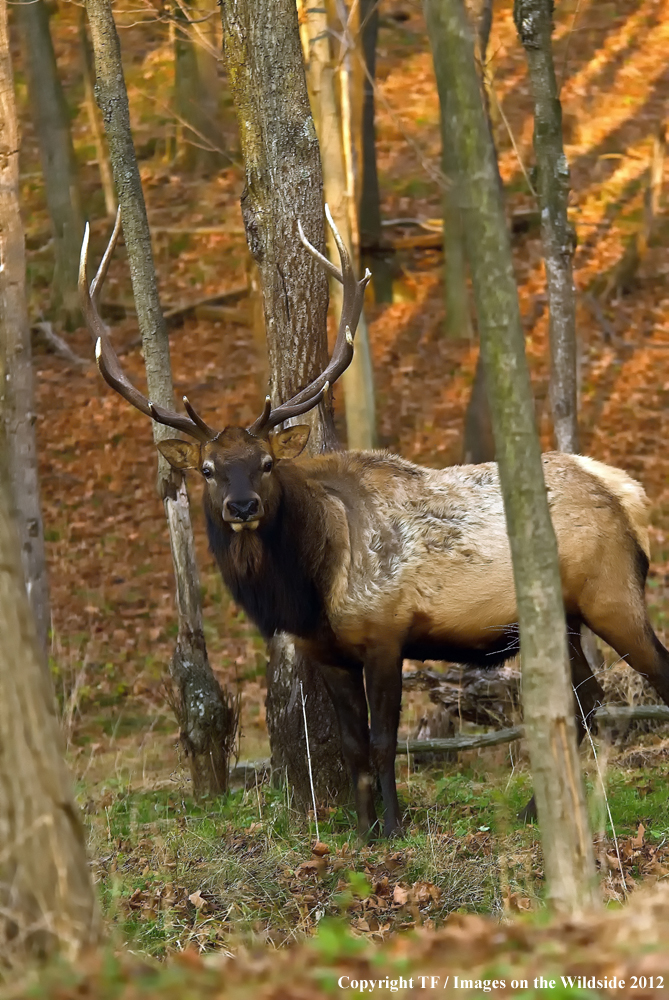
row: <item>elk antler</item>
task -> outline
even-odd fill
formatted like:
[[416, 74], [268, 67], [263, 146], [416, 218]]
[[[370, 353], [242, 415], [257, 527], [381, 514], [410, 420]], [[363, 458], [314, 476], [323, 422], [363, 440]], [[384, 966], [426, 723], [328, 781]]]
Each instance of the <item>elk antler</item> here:
[[81, 252], [78, 284], [82, 309], [86, 323], [95, 345], [96, 362], [101, 373], [108, 385], [139, 410], [156, 421], [188, 434], [202, 442], [212, 439], [217, 435], [196, 412], [184, 395], [183, 400], [188, 417], [154, 404], [135, 388], [124, 373], [110, 340], [107, 329], [100, 316], [96, 305], [120, 231], [121, 211], [119, 207], [111, 238], [103, 256], [97, 273], [89, 288], [87, 280], [87, 264], [90, 230], [87, 222]]
[[348, 251], [339, 233], [326, 203], [325, 208], [326, 218], [335, 238], [341, 263], [341, 271], [314, 247], [307, 239], [298, 219], [298, 233], [303, 245], [328, 273], [343, 285], [343, 303], [337, 336], [331, 360], [323, 372], [307, 386], [284, 403], [272, 409], [270, 397], [266, 398], [263, 412], [248, 429], [251, 434], [258, 436], [265, 433], [284, 420], [304, 413], [316, 406], [334, 383], [350, 365], [354, 351], [354, 337], [361, 314], [365, 290], [372, 275], [368, 269], [361, 280], [357, 280]]

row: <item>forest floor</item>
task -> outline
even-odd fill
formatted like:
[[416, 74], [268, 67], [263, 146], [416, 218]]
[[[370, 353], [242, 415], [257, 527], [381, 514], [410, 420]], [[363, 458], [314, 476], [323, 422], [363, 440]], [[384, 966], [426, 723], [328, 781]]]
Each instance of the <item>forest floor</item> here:
[[[286, 791], [260, 783], [217, 802], [193, 803], [163, 683], [176, 631], [169, 547], [161, 505], [154, 491], [155, 454], [148, 421], [107, 389], [92, 364], [71, 365], [36, 346], [37, 421], [52, 603], [52, 663], [71, 763], [90, 834], [93, 865], [116, 942], [144, 957], [183, 953], [160, 995], [182, 997], [184, 976], [218, 997], [214, 980], [232, 953], [223, 977], [242, 995], [242, 969], [272, 996], [315, 996], [332, 990], [332, 965], [363, 979], [370, 970], [439, 969], [494, 969], [517, 961], [538, 975], [546, 953], [538, 832], [514, 818], [531, 785], [522, 746], [463, 754], [459, 763], [419, 771], [398, 763], [399, 792], [406, 809], [407, 839], [358, 849], [348, 809], [326, 810], [318, 817], [321, 843], [314, 854], [315, 818], [298, 813]], [[669, 108], [669, 0], [567, 0], [556, 11], [555, 47], [573, 189], [570, 212], [579, 240], [575, 259], [580, 347], [580, 412], [583, 453], [624, 468], [643, 483], [653, 504], [648, 599], [653, 623], [666, 645], [669, 634], [669, 222], [661, 213], [647, 255], [623, 295], [611, 279], [626, 247], [641, 227], [653, 142]], [[156, 94], [172, 91], [172, 59], [166, 24], [126, 3], [117, 4], [135, 134], [165, 309], [244, 285], [249, 265], [238, 199], [244, 186], [228, 94], [222, 100], [232, 161], [212, 178], [191, 176], [169, 155], [174, 131], [170, 109]], [[438, 467], [460, 461], [464, 415], [476, 364], [476, 343], [444, 338], [440, 251], [414, 248], [392, 253], [393, 302], [367, 302], [381, 443], [411, 460]], [[440, 218], [438, 102], [420, 3], [388, 0], [382, 5], [377, 96], [378, 151], [384, 218]], [[606, 899], [621, 903], [641, 885], [669, 879], [668, 740], [658, 727], [632, 731], [620, 745], [584, 753], [600, 874]], [[247, 423], [260, 411], [265, 367], [248, 298], [241, 296], [215, 319], [189, 316], [170, 333], [174, 380], [212, 424]], [[266, 757], [263, 643], [226, 593], [206, 551], [198, 483], [191, 488], [210, 659], [222, 683], [242, 696], [241, 758]], [[493, 121], [509, 216], [518, 219], [533, 206], [525, 174], [532, 162], [532, 113], [523, 52], [517, 40], [509, 0], [496, 4], [490, 51]], [[543, 446], [551, 447], [547, 394], [547, 314], [539, 231], [532, 219], [514, 234], [514, 258]], [[107, 239], [94, 150], [82, 99], [75, 6], [62, 3], [51, 23], [73, 118], [73, 132], [96, 255]], [[51, 250], [41, 176], [17, 52], [17, 89], [24, 116], [22, 178], [33, 320], [55, 320], [50, 312]], [[125, 253], [119, 249], [103, 296], [125, 367], [140, 386], [143, 375]], [[129, 997], [155, 987], [151, 967], [91, 964], [70, 986], [54, 972], [53, 996], [89, 995]], [[623, 922], [611, 916], [610, 932], [597, 917], [588, 929], [554, 925], [555, 967], [584, 968], [582, 950], [606, 939], [610, 956]], [[258, 941], [272, 947], [312, 936], [321, 926], [312, 951], [303, 943], [293, 992], [275, 985], [281, 962], [256, 955]], [[662, 896], [639, 903], [637, 924], [669, 942], [669, 907]], [[623, 664], [615, 666], [617, 700], [645, 700], [648, 694]], [[405, 697], [401, 734], [412, 735], [427, 706], [425, 694]], [[62, 333], [82, 359], [92, 357], [87, 333]], [[398, 928], [420, 928], [410, 960]], [[335, 402], [341, 439], [345, 437], [340, 393]], [[204, 964], [198, 952], [216, 952], [218, 964]], [[606, 816], [600, 771], [612, 815]], [[524, 919], [498, 925], [516, 912]]]

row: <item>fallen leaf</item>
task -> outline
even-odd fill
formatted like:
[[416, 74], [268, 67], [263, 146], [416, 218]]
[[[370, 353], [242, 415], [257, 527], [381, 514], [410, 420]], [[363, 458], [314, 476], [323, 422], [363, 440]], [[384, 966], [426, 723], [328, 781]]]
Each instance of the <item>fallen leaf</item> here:
[[296, 874], [301, 875], [307, 875], [313, 872], [320, 874], [326, 870], [327, 864], [324, 859], [318, 858], [320, 859], [306, 861], [300, 864], [296, 870]]
[[393, 901], [395, 904], [404, 905], [409, 901], [410, 889], [405, 888], [398, 884], [395, 887], [393, 891]]
[[645, 828], [643, 824], [639, 823], [636, 837], [631, 839], [631, 843], [633, 847], [637, 848], [641, 848], [644, 844], [644, 840]]
[[421, 881], [414, 884], [411, 891], [411, 897], [412, 901], [420, 905], [438, 901], [441, 895], [441, 889], [432, 883]]

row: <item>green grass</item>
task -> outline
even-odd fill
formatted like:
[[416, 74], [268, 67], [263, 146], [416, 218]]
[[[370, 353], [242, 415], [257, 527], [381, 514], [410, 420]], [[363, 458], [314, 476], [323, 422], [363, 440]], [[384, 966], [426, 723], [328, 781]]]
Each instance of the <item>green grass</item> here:
[[[398, 769], [399, 793], [405, 809], [405, 838], [390, 842], [380, 840], [361, 847], [355, 835], [355, 817], [351, 807], [332, 807], [319, 817], [319, 837], [331, 850], [323, 863], [310, 850], [316, 839], [314, 822], [295, 806], [285, 788], [263, 785], [199, 803], [190, 800], [187, 783], [156, 789], [136, 788], [122, 772], [96, 789], [97, 800], [86, 802], [91, 854], [96, 860], [103, 907], [120, 935], [135, 951], [159, 957], [192, 943], [207, 950], [248, 935], [281, 944], [314, 933], [321, 920], [340, 920], [356, 929], [384, 934], [428, 920], [440, 926], [451, 911], [501, 914], [509, 896], [520, 897], [528, 907], [541, 910], [543, 881], [538, 829], [522, 825], [516, 816], [532, 790], [527, 768], [494, 770], [483, 755], [467, 766], [408, 772], [404, 763]], [[633, 771], [608, 770], [607, 781], [609, 803], [618, 838], [633, 835], [642, 821], [652, 842], [660, 844], [669, 834], [666, 798], [667, 766]], [[593, 826], [601, 825], [602, 809], [595, 769], [588, 765], [588, 785]], [[402, 891], [423, 885], [429, 887], [412, 902], [394, 899], [395, 887]], [[131, 730], [139, 720], [130, 716], [117, 727]]]

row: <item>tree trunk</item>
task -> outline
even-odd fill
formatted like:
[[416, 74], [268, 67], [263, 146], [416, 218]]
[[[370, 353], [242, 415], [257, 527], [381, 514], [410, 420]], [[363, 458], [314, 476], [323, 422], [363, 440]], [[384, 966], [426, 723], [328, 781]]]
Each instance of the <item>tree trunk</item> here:
[[[321, 155], [325, 200], [328, 204], [336, 224], [347, 246], [353, 249], [353, 236], [350, 224], [350, 199], [346, 174], [342, 125], [336, 101], [333, 63], [328, 32], [327, 15], [324, 8], [312, 7], [306, 10], [306, 34], [309, 42], [307, 66]], [[343, 376], [346, 410], [347, 442], [350, 449], [370, 449], [376, 446], [376, 428], [374, 384], [367, 326], [362, 312], [356, 335], [356, 349], [353, 361]], [[343, 301], [343, 289], [340, 283], [333, 279], [330, 283], [330, 292], [336, 314], [340, 314]], [[336, 261], [338, 257], [334, 236], [328, 230], [327, 241], [330, 258]]]
[[29, 956], [44, 956], [60, 948], [72, 959], [86, 945], [96, 943], [100, 936], [100, 920], [86, 857], [84, 833], [64, 763], [54, 695], [35, 626], [24, 584], [33, 582], [33, 594], [45, 586], [43, 551], [37, 578], [34, 567], [34, 551], [26, 561], [25, 533], [23, 548], [24, 575], [10, 510], [13, 505], [22, 512], [22, 534], [30, 518], [35, 551], [42, 536], [37, 484], [33, 424], [29, 417], [33, 397], [28, 346], [30, 342], [24, 295], [24, 245], [18, 210], [18, 132], [8, 40], [6, 0], [0, 0], [0, 271], [0, 320], [2, 324], [5, 406], [10, 405], [9, 419], [0, 420], [0, 964], [5, 965]]
[[464, 440], [463, 445], [463, 462], [467, 464], [478, 464], [495, 460], [495, 446], [485, 376], [485, 372], [482, 355], [478, 355], [474, 380], [465, 416]]
[[6, 8], [3, 0], [0, 28], [2, 35], [0, 39], [0, 420], [8, 442], [7, 462], [12, 506], [20, 537], [23, 575], [33, 612], [39, 646], [46, 664], [50, 618], [48, 584], [39, 485], [35, 427], [34, 397], [30, 326], [28, 317], [25, 284], [25, 245], [19, 205], [19, 133], [6, 28]]
[[494, 151], [475, 64], [473, 40], [461, 0], [425, 0], [428, 32], [435, 55], [437, 82], [453, 140], [457, 166], [462, 185], [466, 248], [471, 271], [513, 564], [520, 626], [524, 715], [542, 838], [548, 895], [555, 909], [572, 913], [596, 902], [593, 854], [578, 758], [556, 543], [548, 507], [515, 281]]
[[[84, 832], [63, 758], [60, 731], [50, 677], [44, 668], [23, 583], [18, 548], [9, 512], [8, 491], [4, 482], [0, 486], [0, 958], [3, 963], [27, 956], [45, 957], [56, 950], [63, 950], [72, 960], [83, 947], [97, 943], [102, 931], [86, 856]], [[4, 0], [0, 0], [0, 19], [3, 15]]]
[[53, 308], [63, 308], [69, 325], [75, 325], [80, 315], [77, 285], [79, 251], [83, 229], [68, 109], [58, 74], [54, 50], [49, 28], [49, 12], [44, 0], [20, 0], [15, 7], [23, 43], [23, 52], [35, 130], [39, 146], [48, 208], [54, 232], [55, 263]]
[[[536, 183], [541, 215], [541, 228], [549, 308], [550, 376], [549, 394], [556, 446], [560, 451], [575, 453], [579, 452], [576, 308], [573, 268], [575, 233], [568, 220], [569, 170], [563, 147], [561, 107], [552, 54], [552, 0], [515, 0], [514, 17], [519, 35], [526, 51], [534, 104], [534, 146], [537, 171]], [[602, 659], [594, 634], [584, 626], [582, 630], [582, 647], [591, 667], [595, 672], [601, 667]]]
[[550, 399], [556, 443], [559, 451], [578, 452], [577, 363], [574, 284], [572, 262], [575, 245], [575, 233], [568, 220], [569, 171], [562, 140], [562, 113], [552, 54], [552, 0], [514, 0], [514, 18], [520, 39], [525, 49], [534, 103], [534, 147], [536, 163], [536, 185], [541, 213], [541, 228], [550, 314], [549, 326], [551, 363], [550, 382]]
[[112, 172], [105, 141], [104, 134], [95, 100], [94, 85], [95, 81], [93, 53], [87, 31], [86, 10], [82, 7], [80, 13], [79, 33], [84, 87], [84, 100], [89, 123], [94, 140], [97, 160], [104, 197], [105, 209], [108, 217], [112, 219], [116, 216], [117, 204]]
[[[179, 626], [177, 643], [169, 669], [175, 690], [174, 707], [181, 730], [180, 737], [189, 761], [195, 796], [214, 794], [227, 790], [228, 758], [235, 738], [236, 711], [229, 698], [223, 694], [208, 661], [202, 623], [200, 589], [185, 481], [175, 478], [165, 460], [159, 457], [158, 490], [164, 504], [169, 530], [176, 581], [176, 598]], [[86, 7], [90, 24], [96, 65], [96, 94], [103, 117], [123, 221], [123, 227], [144, 354], [149, 398], [160, 405], [173, 410], [173, 392], [167, 331], [160, 304], [145, 205], [133, 143], [119, 41], [109, 0], [87, 0]], [[154, 442], [174, 435], [171, 428], [152, 422]]]
[[[472, 338], [472, 307], [467, 281], [468, 272], [464, 246], [463, 221], [461, 207], [462, 193], [459, 189], [459, 180], [452, 146], [453, 140], [441, 105], [442, 169], [445, 180], [443, 196], [444, 305], [445, 309], [444, 335], [449, 339]], [[474, 27], [477, 41], [477, 60], [483, 68], [485, 62], [487, 45], [491, 26], [492, 10], [491, 0], [471, 0], [468, 4], [468, 15]], [[477, 417], [482, 425], [487, 424], [492, 436], [481, 363], [479, 362], [468, 411], [476, 407]], [[476, 450], [476, 443], [467, 440], [467, 428], [473, 429], [472, 423], [466, 421], [464, 451]]]
[[[324, 250], [322, 182], [318, 143], [310, 108], [301, 55], [297, 11], [294, 0], [224, 0], [221, 6], [225, 53], [238, 119], [247, 180], [242, 205], [249, 249], [258, 266], [261, 279], [270, 374], [270, 394], [274, 404], [286, 400], [323, 370], [327, 362], [327, 280], [323, 269], [304, 250], [298, 238], [297, 222], [299, 218], [308, 239], [319, 249]], [[286, 773], [303, 803], [310, 799], [299, 680], [304, 683], [314, 776], [318, 797], [342, 793], [348, 786], [341, 758], [341, 746], [334, 710], [315, 665], [297, 658], [288, 636], [278, 636], [269, 646], [267, 718], [274, 768]], [[317, 454], [337, 446], [329, 398], [297, 421], [311, 425], [310, 454]]]
[[182, 148], [177, 155], [187, 169], [213, 172], [222, 167], [225, 158], [223, 154], [224, 142], [218, 122], [218, 94], [217, 63], [210, 22], [205, 19], [207, 8], [201, 0], [192, 0], [192, 2], [177, 4], [174, 10], [175, 23], [174, 46], [175, 70], [175, 102]]
[[375, 302], [392, 302], [392, 269], [389, 259], [383, 252], [379, 182], [376, 153], [375, 108], [375, 87], [376, 53], [379, 17], [378, 12], [378, 0], [360, 0], [360, 55], [363, 70], [360, 151], [360, 178], [358, 203], [361, 267], [368, 267], [372, 272], [372, 285]]
[[443, 212], [443, 256], [444, 304], [445, 312], [444, 333], [449, 339], [472, 338], [471, 308], [467, 279], [467, 264], [465, 256], [463, 237], [463, 223], [457, 174], [454, 168], [452, 149], [452, 138], [447, 131], [442, 104], [441, 120], [442, 142], [442, 168], [444, 176], [444, 186], [442, 198]]

